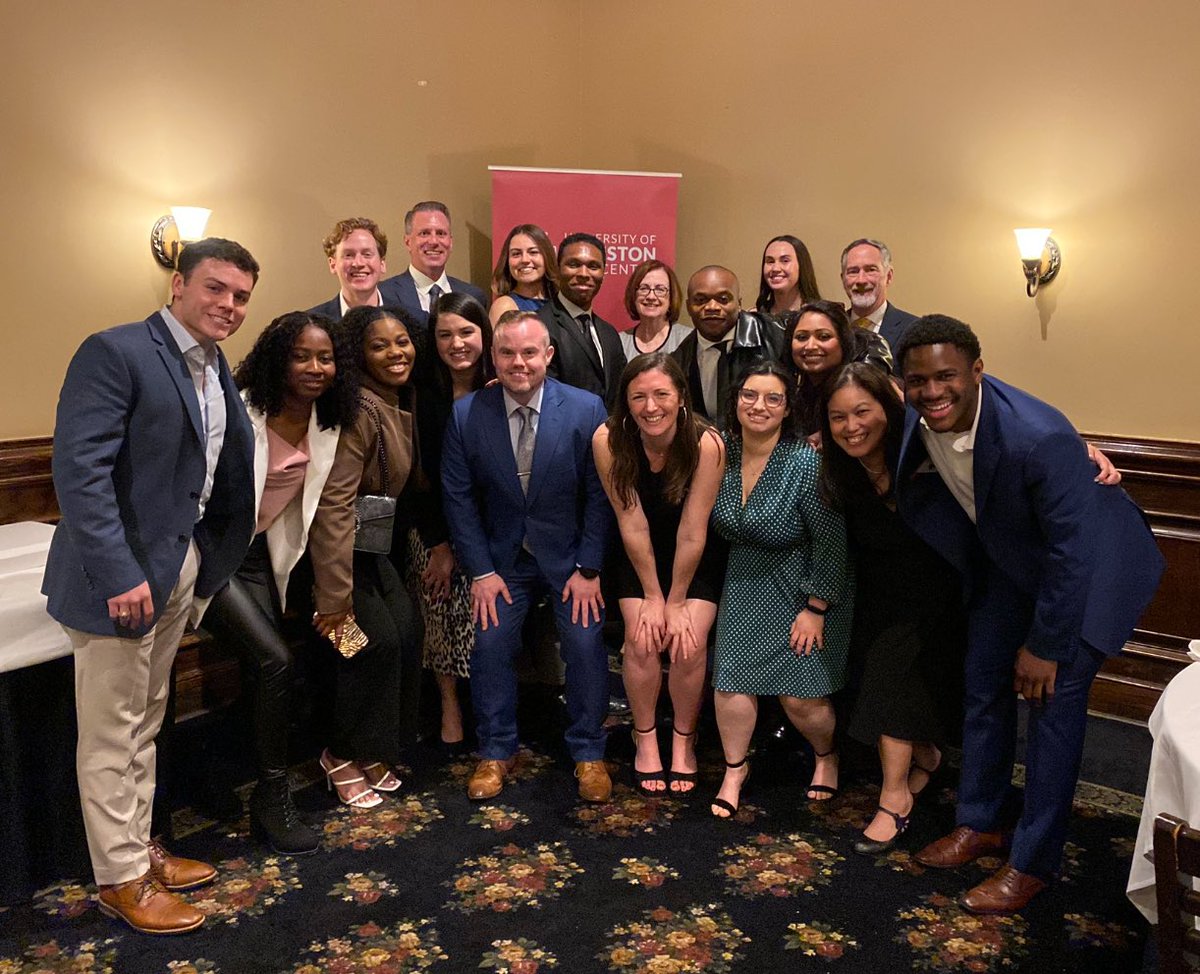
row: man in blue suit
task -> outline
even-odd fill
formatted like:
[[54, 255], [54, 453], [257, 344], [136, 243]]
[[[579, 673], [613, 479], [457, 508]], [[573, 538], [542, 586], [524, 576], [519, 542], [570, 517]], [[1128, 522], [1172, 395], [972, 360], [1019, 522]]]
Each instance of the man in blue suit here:
[[469, 282], [447, 275], [445, 268], [453, 248], [450, 211], [444, 203], [437, 201], [417, 202], [404, 216], [404, 244], [410, 255], [410, 266], [405, 272], [387, 279], [380, 286], [384, 304], [402, 306], [418, 320], [427, 322], [438, 297], [449, 291], [465, 293], [474, 298], [486, 309], [490, 303], [483, 291]]
[[909, 327], [917, 320], [915, 316], [888, 302], [888, 293], [894, 274], [890, 250], [882, 241], [868, 238], [860, 238], [853, 241], [842, 250], [841, 269], [842, 284], [850, 303], [849, 311], [852, 325], [874, 331], [886, 340], [895, 360], [895, 355]]
[[210, 237], [185, 248], [171, 282], [171, 303], [144, 321], [115, 327], [88, 337], [72, 359], [61, 392], [55, 428], [52, 470], [61, 517], [51, 544], [43, 584], [50, 615], [63, 625], [73, 645], [78, 723], [77, 773], [88, 843], [102, 911], [145, 933], [178, 933], [200, 926], [205, 914], [170, 892], [202, 885], [217, 875], [208, 864], [171, 856], [150, 834], [155, 777], [155, 739], [164, 717], [174, 656], [195, 601], [211, 597], [237, 569], [251, 540], [254, 524], [253, 431], [218, 344], [240, 327], [259, 269], [253, 257], [235, 242]]
[[382, 302], [380, 287], [381, 278], [386, 271], [387, 238], [376, 222], [363, 216], [339, 220], [323, 242], [323, 248], [328, 260], [330, 273], [339, 281], [339, 292], [328, 301], [309, 309], [309, 313], [322, 315], [333, 321], [340, 321], [347, 311], [358, 306], [380, 306]]
[[493, 338], [493, 357], [499, 383], [456, 401], [447, 427], [442, 462], [444, 504], [457, 559], [469, 577], [476, 630], [471, 685], [481, 759], [468, 783], [468, 796], [476, 801], [496, 796], [515, 764], [518, 748], [516, 655], [520, 649], [523, 620], [539, 594], [550, 591], [566, 669], [567, 745], [576, 766], [580, 797], [591, 802], [608, 800], [612, 786], [604, 761], [608, 655], [602, 640], [603, 610], [599, 574], [614, 521], [591, 454], [591, 436], [608, 417], [602, 401], [595, 395], [545, 377], [553, 352], [546, 324], [533, 312], [511, 311], [500, 317]]
[[[912, 528], [965, 574], [969, 616], [962, 774], [955, 831], [918, 852], [916, 860], [930, 867], [955, 867], [1009, 849], [1008, 863], [961, 898], [965, 908], [982, 914], [1019, 911], [1044, 888], [1059, 865], [1082, 752], [1089, 687], [1105, 658], [1119, 653], [1157, 587], [1164, 563], [1142, 512], [1121, 488], [1099, 485], [1084, 443], [1062, 413], [1024, 392], [984, 374], [979, 342], [968, 326], [944, 315], [929, 315], [912, 324], [898, 355], [909, 409], [895, 486], [899, 509]], [[1029, 701], [1024, 805], [1014, 832], [1007, 829], [1017, 721], [1016, 692]]]

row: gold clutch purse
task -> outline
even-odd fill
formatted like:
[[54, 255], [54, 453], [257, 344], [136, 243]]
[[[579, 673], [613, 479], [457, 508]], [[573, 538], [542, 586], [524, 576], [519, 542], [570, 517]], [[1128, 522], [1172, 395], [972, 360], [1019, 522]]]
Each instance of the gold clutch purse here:
[[352, 658], [368, 644], [369, 638], [351, 615], [347, 617], [342, 626], [342, 632], [341, 641], [338, 640], [336, 630], [329, 633], [327, 637], [339, 653], [346, 659]]

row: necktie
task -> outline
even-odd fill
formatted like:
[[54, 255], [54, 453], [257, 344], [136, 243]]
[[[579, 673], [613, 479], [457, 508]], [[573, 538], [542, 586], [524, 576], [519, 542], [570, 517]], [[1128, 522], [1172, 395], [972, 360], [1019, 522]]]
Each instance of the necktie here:
[[520, 419], [520, 426], [517, 439], [516, 458], [517, 471], [523, 493], [528, 493], [535, 443], [535, 433], [533, 421], [533, 408], [528, 406], [519, 406], [516, 410]]
[[429, 295], [429, 327], [432, 332], [436, 324], [436, 307], [439, 299], [443, 292], [439, 285], [435, 284], [430, 288]]
[[598, 340], [595, 334], [593, 326], [593, 320], [590, 313], [584, 312], [578, 316], [577, 321], [579, 325], [585, 341], [591, 349], [595, 351], [598, 362], [602, 369], [604, 366], [604, 356]]
[[718, 349], [716, 392], [717, 399], [714, 417], [719, 421], [723, 421], [723, 412], [727, 407], [727, 402], [729, 397], [730, 379], [730, 372], [729, 341], [719, 342], [715, 347]]

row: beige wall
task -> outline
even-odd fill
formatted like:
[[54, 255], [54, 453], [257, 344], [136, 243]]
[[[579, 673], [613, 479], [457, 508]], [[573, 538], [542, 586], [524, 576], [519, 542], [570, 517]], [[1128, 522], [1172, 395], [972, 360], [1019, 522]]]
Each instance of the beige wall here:
[[[0, 284], [10, 297], [0, 322], [9, 370], [0, 413], [0, 438], [49, 433], [60, 375], [78, 342], [96, 327], [144, 316], [165, 294], [167, 275], [148, 257], [148, 227], [171, 202], [213, 206], [212, 232], [245, 242], [265, 267], [244, 330], [226, 346], [235, 361], [274, 314], [333, 294], [318, 242], [335, 218], [353, 213], [375, 215], [393, 236], [392, 272], [404, 269], [400, 215], [415, 198], [441, 197], [455, 210], [457, 247], [450, 269], [484, 284], [489, 256], [488, 163], [682, 171], [680, 270], [713, 260], [731, 264], [752, 301], [762, 243], [775, 232], [797, 232], [813, 250], [823, 293], [838, 297], [837, 254], [853, 235], [880, 235], [896, 252], [895, 302], [908, 310], [952, 312], [977, 326], [989, 370], [1057, 404], [1085, 431], [1200, 440], [1195, 270], [1200, 264], [1200, 58], [1200, 7], [1190, 0], [1139, 7], [1108, 0], [1039, 4], [1018, 0], [992, 8], [937, 0], [841, 4], [604, 0], [459, 0], [437, 5], [437, 21], [454, 42], [433, 49], [415, 36], [427, 4], [211, 1], [187, 7], [131, 0], [102, 8], [59, 2], [24, 8], [7, 35], [8, 55], [0, 62], [6, 147], [0, 160], [6, 229]], [[1034, 301], [1025, 297], [1011, 228], [1052, 225], [1065, 257], [1060, 278]]]

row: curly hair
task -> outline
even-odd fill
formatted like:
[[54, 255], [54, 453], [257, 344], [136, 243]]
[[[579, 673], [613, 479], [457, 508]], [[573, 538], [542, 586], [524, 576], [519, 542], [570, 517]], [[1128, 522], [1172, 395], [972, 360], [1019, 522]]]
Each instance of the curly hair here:
[[796, 387], [787, 369], [779, 362], [767, 360], [750, 365], [731, 386], [726, 405], [726, 416], [725, 431], [734, 438], [740, 440], [742, 436], [741, 424], [737, 416], [737, 410], [740, 392], [748, 379], [755, 376], [772, 376], [780, 380], [784, 386], [789, 415], [784, 418], [780, 433], [781, 440], [793, 440], [799, 438], [796, 423]]
[[[426, 354], [427, 338], [425, 325], [406, 309], [398, 306], [361, 306], [349, 310], [335, 328], [335, 347], [349, 364], [348, 370], [351, 374], [356, 390], [362, 383], [363, 376], [367, 371], [365, 363], [365, 351], [366, 337], [372, 325], [379, 320], [392, 319], [404, 326], [414, 347], [414, 374], [417, 365]], [[413, 407], [412, 382], [400, 391], [402, 407], [411, 411]], [[357, 399], [353, 415], [357, 416]]]
[[234, 371], [234, 380], [250, 405], [269, 417], [277, 415], [282, 411], [287, 391], [289, 364], [296, 341], [307, 328], [315, 327], [329, 335], [334, 347], [335, 374], [331, 385], [315, 402], [318, 424], [324, 429], [343, 426], [352, 421], [356, 413], [357, 381], [344, 349], [339, 347], [335, 326], [327, 317], [307, 312], [293, 311], [277, 317], [262, 332], [249, 352]]
[[327, 258], [335, 258], [338, 245], [348, 236], [356, 230], [365, 230], [375, 239], [380, 259], [386, 259], [388, 246], [388, 238], [375, 221], [364, 217], [351, 217], [337, 222], [330, 233], [322, 240], [322, 248]]
[[978, 338], [969, 326], [960, 320], [943, 314], [928, 314], [916, 320], [907, 330], [894, 356], [902, 371], [905, 358], [911, 349], [925, 345], [944, 344], [953, 345], [966, 356], [968, 362], [973, 363], [981, 357], [981, 347]]

